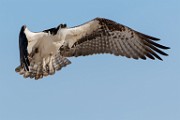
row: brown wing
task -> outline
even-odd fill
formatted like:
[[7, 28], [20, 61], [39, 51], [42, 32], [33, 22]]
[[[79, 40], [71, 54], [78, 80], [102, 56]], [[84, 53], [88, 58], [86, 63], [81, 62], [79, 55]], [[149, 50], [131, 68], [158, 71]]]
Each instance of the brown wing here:
[[[60, 51], [63, 56], [69, 57], [74, 56], [82, 56], [95, 54], [104, 53], [108, 53], [116, 55], [126, 56], [126, 57], [130, 58], [139, 59], [137, 58], [146, 59], [146, 57], [148, 57], [152, 59], [159, 58], [157, 59], [163, 60], [159, 57], [158, 53], [159, 54], [167, 56], [167, 54], [159, 49], [169, 49], [169, 47], [163, 46], [153, 41], [156, 41], [160, 39], [153, 37], [152, 37], [138, 32], [132, 29], [120, 24], [110, 20], [102, 18], [97, 18], [93, 20], [92, 21], [91, 22], [91, 26], [93, 26], [93, 22], [94, 20], [94, 24], [97, 26], [92, 28], [94, 29], [86, 28], [87, 29], [82, 31], [84, 32], [85, 30], [85, 35], [83, 35], [79, 38], [76, 41], [70, 49], [65, 49]], [[81, 28], [81, 26], [78, 27]], [[88, 24], [90, 23], [85, 23]]]

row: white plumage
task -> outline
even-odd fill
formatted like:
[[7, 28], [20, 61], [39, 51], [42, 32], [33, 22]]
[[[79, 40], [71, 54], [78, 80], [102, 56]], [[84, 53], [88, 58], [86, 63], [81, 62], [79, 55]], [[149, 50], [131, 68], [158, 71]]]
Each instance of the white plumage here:
[[42, 31], [37, 33], [29, 31], [27, 27], [23, 26], [21, 29], [19, 37], [20, 61], [20, 66], [16, 68], [16, 72], [20, 73], [26, 78], [28, 77], [38, 79], [42, 78], [44, 76], [51, 75], [55, 73], [55, 71], [59, 70], [67, 65], [71, 63], [66, 57], [92, 55], [90, 54], [108, 53], [116, 55], [127, 56], [125, 57], [137, 59], [140, 58], [145, 60], [147, 56], [152, 59], [158, 58], [158, 59], [162, 60], [157, 53], [164, 55], [168, 55], [159, 49], [170, 49], [162, 45], [156, 43], [155, 41], [159, 40], [158, 38], [152, 37], [138, 32], [130, 28], [110, 20], [102, 18], [96, 18], [82, 25], [70, 28], [67, 28], [65, 24], [61, 24], [57, 27]]

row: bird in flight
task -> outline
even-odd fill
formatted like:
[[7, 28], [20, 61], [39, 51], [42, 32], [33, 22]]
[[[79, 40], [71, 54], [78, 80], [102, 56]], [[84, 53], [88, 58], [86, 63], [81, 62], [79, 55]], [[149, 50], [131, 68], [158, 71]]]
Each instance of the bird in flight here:
[[128, 58], [141, 59], [146, 59], [147, 57], [154, 60], [156, 58], [162, 61], [162, 58], [158, 55], [160, 54], [165, 56], [169, 55], [162, 51], [162, 49], [169, 49], [169, 47], [164, 46], [157, 43], [159, 39], [139, 32], [132, 29], [128, 27], [108, 19], [102, 18], [96, 18], [92, 20], [81, 25], [69, 28], [66, 24], [60, 24], [59, 26], [45, 30], [41, 32], [32, 32], [24, 25], [21, 29], [19, 35], [20, 65], [14, 70], [26, 78], [30, 77], [37, 80], [49, 75], [53, 75], [57, 71], [71, 63], [66, 57], [74, 57], [105, 53], [113, 54], [117, 56], [124, 56]]

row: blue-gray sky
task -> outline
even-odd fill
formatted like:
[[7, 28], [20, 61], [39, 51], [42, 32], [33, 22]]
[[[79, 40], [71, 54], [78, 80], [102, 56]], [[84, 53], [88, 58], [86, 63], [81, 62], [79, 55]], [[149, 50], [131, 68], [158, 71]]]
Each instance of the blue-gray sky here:
[[[0, 63], [0, 120], [180, 120], [180, 75], [180, 29], [180, 1], [178, 0], [100, 0], [22, 0], [0, 0], [0, 52], [1, 56]], [[68, 26], [74, 26], [90, 20], [96, 17], [103, 17], [108, 18], [123, 24], [146, 34], [161, 38], [160, 43], [172, 48], [166, 52], [170, 55], [167, 57], [162, 57], [165, 61], [141, 60], [135, 60], [122, 57], [116, 57], [112, 55], [102, 55], [74, 58], [70, 58], [72, 64], [58, 72], [53, 76], [47, 77], [37, 81], [29, 79], [25, 79], [14, 71], [15, 67], [19, 65], [18, 35], [21, 25], [26, 24], [31, 31], [38, 31], [59, 25], [61, 23], [67, 23]]]

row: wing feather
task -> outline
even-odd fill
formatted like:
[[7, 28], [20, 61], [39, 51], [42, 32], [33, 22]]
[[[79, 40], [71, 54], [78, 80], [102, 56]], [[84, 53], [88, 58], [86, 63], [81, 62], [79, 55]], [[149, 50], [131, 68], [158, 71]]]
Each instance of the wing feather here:
[[153, 59], [158, 58], [156, 59], [163, 60], [159, 56], [158, 54], [164, 55], [168, 55], [166, 53], [159, 49], [168, 49], [170, 48], [159, 44], [153, 41], [157, 41], [160, 39], [147, 35], [143, 34], [132, 29], [128, 27], [115, 22], [107, 19], [101, 18], [97, 18], [93, 20], [82, 25], [77, 27], [76, 30], [79, 31], [81, 30], [81, 32], [78, 32], [79, 36], [79, 38], [75, 40], [73, 41], [75, 41], [72, 47], [63, 51], [61, 51], [61, 55], [69, 57], [74, 56], [82, 56], [94, 54], [108, 53], [116, 55], [127, 56], [125, 57], [137, 59], [139, 58], [144, 59], [148, 58]]

